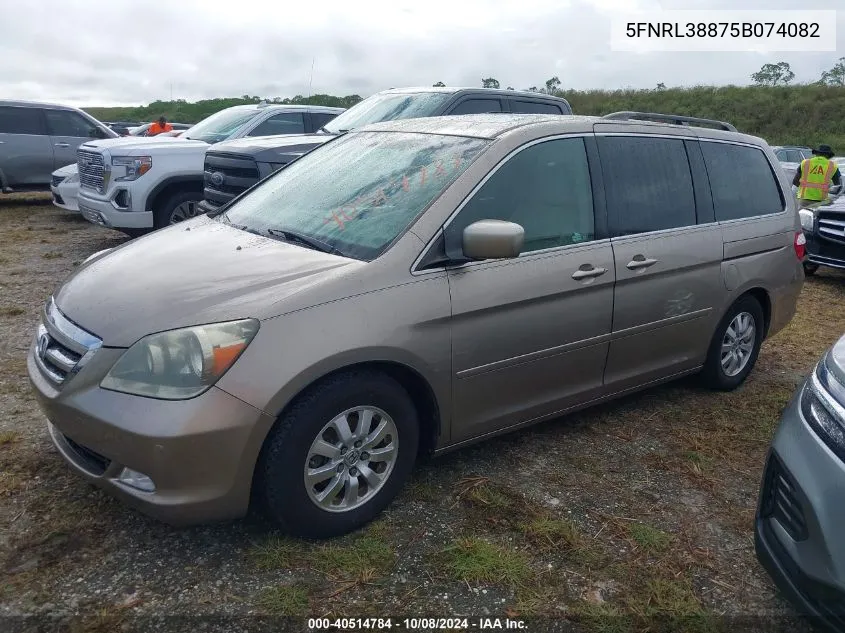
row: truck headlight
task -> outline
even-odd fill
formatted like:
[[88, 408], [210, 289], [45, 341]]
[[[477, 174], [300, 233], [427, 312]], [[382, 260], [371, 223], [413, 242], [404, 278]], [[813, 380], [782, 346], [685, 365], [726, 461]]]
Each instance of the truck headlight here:
[[800, 209], [799, 214], [800, 222], [803, 230], [812, 232], [814, 227], [814, 215], [812, 211], [805, 209]]
[[121, 356], [100, 384], [101, 388], [141, 396], [170, 400], [188, 399], [199, 395], [211, 387], [234, 363], [254, 337], [259, 328], [259, 322], [255, 318], [236, 321], [183, 328], [150, 335], [138, 341]]
[[118, 181], [134, 181], [152, 168], [152, 160], [150, 156], [125, 157], [119, 156], [115, 156], [110, 159], [112, 167], [125, 167], [125, 175], [117, 177], [113, 180]]

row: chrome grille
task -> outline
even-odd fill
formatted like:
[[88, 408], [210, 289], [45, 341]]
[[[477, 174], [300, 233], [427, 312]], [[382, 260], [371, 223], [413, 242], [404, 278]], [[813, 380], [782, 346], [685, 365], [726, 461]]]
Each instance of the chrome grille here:
[[257, 163], [253, 158], [233, 154], [206, 152], [204, 168], [204, 196], [206, 203], [218, 207], [228, 203], [233, 199], [260, 181], [260, 175]]
[[72, 323], [60, 312], [51, 297], [44, 311], [42, 321], [37, 330], [33, 350], [35, 361], [42, 373], [55, 384], [60, 385], [77, 373], [94, 352], [101, 346], [101, 340]]
[[820, 212], [818, 222], [818, 232], [820, 236], [839, 242], [845, 243], [845, 214], [832, 212]]
[[78, 159], [78, 169], [81, 187], [93, 189], [103, 194], [105, 190], [105, 168], [103, 155], [99, 153], [80, 149], [77, 153]]

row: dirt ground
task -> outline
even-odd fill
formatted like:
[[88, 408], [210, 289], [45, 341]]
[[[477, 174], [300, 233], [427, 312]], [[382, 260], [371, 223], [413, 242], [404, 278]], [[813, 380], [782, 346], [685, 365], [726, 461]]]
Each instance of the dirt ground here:
[[[112, 631], [136, 625], [150, 615], [207, 616], [226, 630], [245, 630], [261, 616], [329, 615], [334, 617], [447, 616], [527, 618], [534, 630], [545, 630], [564, 620], [588, 631], [672, 630], [797, 630], [792, 609], [781, 600], [753, 554], [752, 522], [764, 457], [780, 413], [800, 379], [845, 328], [843, 277], [824, 271], [806, 282], [796, 317], [788, 329], [766, 343], [750, 381], [735, 393], [705, 392], [692, 380], [654, 389], [614, 403], [487, 442], [420, 465], [406, 491], [379, 520], [361, 532], [325, 544], [288, 540], [257, 516], [222, 525], [177, 530], [147, 518], [104, 495], [72, 473], [53, 449], [27, 380], [25, 357], [40, 309], [54, 288], [90, 253], [122, 243], [127, 238], [55, 208], [42, 196], [3, 196], [0, 200], [0, 621], [26, 627], [20, 616], [76, 616], [63, 621], [69, 631]], [[139, 631], [166, 626], [148, 619]]]

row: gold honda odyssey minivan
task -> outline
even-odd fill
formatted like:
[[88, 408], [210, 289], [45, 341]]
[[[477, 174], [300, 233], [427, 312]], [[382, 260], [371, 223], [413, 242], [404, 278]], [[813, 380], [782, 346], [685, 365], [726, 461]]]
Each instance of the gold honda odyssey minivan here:
[[142, 510], [175, 524], [241, 517], [253, 498], [289, 533], [317, 538], [347, 533], [372, 519], [396, 497], [421, 453], [438, 453], [696, 372], [713, 389], [737, 388], [753, 368], [763, 340], [790, 322], [803, 281], [803, 235], [788, 183], [767, 143], [720, 122], [650, 114], [619, 113], [602, 118], [535, 115], [473, 115], [385, 122], [356, 130], [325, 143], [243, 194], [218, 212], [170, 227], [89, 258], [48, 300], [28, 357], [29, 374], [57, 450], [80, 475]]

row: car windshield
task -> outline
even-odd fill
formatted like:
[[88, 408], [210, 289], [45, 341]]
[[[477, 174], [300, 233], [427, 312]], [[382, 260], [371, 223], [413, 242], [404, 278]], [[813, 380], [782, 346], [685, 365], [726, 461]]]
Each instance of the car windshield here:
[[185, 138], [202, 141], [212, 144], [226, 140], [238, 129], [254, 117], [258, 111], [252, 108], [247, 109], [231, 108], [216, 113], [204, 119], [186, 131], [180, 138]]
[[234, 204], [219, 219], [249, 231], [285, 238], [299, 236], [291, 242], [302, 244], [307, 241], [347, 257], [368, 261], [376, 258], [457, 178], [490, 142], [482, 139], [429, 134], [386, 132], [359, 132], [344, 136], [317, 148], [278, 172]]
[[325, 125], [323, 129], [333, 134], [340, 134], [363, 126], [368, 124], [392, 120], [432, 116], [439, 106], [451, 97], [452, 93], [443, 92], [398, 93], [383, 93], [374, 95], [362, 101], [338, 116]]

